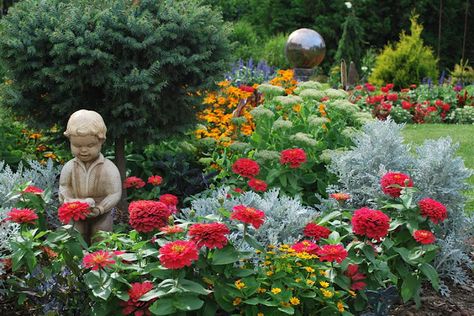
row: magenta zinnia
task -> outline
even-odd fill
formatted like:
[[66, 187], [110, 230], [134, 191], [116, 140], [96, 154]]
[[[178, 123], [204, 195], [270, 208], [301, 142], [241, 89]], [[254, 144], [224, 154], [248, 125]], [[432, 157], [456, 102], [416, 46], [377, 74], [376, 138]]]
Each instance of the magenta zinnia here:
[[67, 202], [61, 205], [58, 210], [58, 216], [60, 220], [63, 224], [68, 224], [72, 220], [76, 221], [85, 220], [91, 211], [89, 204], [84, 202], [74, 201], [76, 202]]
[[139, 232], [150, 232], [154, 230], [154, 229], [158, 229], [167, 225], [169, 216], [172, 214], [168, 207], [163, 203], [158, 201], [144, 200], [140, 200], [138, 201], [134, 201], [130, 203], [129, 207], [130, 221], [129, 219], [130, 224], [133, 228]]
[[222, 223], [217, 223], [201, 224], [197, 223], [199, 224], [194, 224], [189, 227], [188, 235], [190, 236], [190, 240], [194, 242], [198, 248], [205, 246], [210, 249], [217, 248], [221, 249], [226, 245], [228, 241], [226, 235], [230, 233], [230, 231], [226, 225]]
[[354, 211], [354, 214], [352, 218], [353, 231], [355, 234], [365, 236], [369, 238], [379, 240], [387, 236], [389, 227], [390, 218], [385, 214], [379, 210], [375, 210], [365, 207]]
[[91, 268], [92, 270], [96, 270], [104, 268], [110, 265], [116, 263], [114, 262], [116, 261], [112, 260], [113, 254], [109, 252], [103, 250], [99, 250], [99, 251], [94, 252], [84, 256], [83, 260], [83, 264], [84, 268]]
[[34, 224], [38, 218], [38, 217], [34, 210], [26, 208], [24, 209], [18, 209], [14, 208], [9, 212], [7, 214], [8, 218], [7, 216], [6, 220], [20, 224]]
[[160, 254], [159, 259], [161, 263], [165, 268], [172, 269], [180, 269], [186, 266], [190, 266], [192, 262], [198, 259], [198, 250], [194, 242], [188, 241], [179, 240], [177, 241], [171, 242], [164, 245], [159, 251]]
[[255, 229], [257, 229], [263, 224], [265, 215], [263, 211], [250, 207], [247, 207], [243, 205], [238, 205], [233, 207], [233, 211], [231, 214], [230, 219], [235, 219], [247, 224], [251, 224]]

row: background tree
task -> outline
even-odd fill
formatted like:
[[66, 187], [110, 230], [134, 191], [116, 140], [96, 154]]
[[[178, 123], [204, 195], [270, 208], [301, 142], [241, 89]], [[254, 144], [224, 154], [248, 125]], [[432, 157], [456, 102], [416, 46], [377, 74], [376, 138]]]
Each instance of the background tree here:
[[357, 18], [353, 9], [349, 8], [350, 12], [345, 21], [343, 25], [343, 32], [338, 44], [338, 47], [335, 56], [335, 60], [336, 64], [340, 63], [343, 58], [349, 66], [352, 60], [355, 64], [358, 71], [359, 71], [361, 65], [360, 64], [363, 52], [362, 51], [362, 42], [363, 30], [361, 25], [361, 21]]
[[126, 141], [142, 141], [151, 140], [161, 133], [174, 131], [193, 120], [198, 100], [196, 93], [211, 85], [228, 64], [229, 48], [226, 29], [219, 13], [206, 6], [201, 6], [197, 1], [181, 0], [167, 0], [163, 1], [147, 0], [136, 1], [126, 0], [53, 0], [47, 1], [25, 0], [13, 6], [1, 22], [0, 56], [13, 83], [3, 91], [6, 104], [35, 122], [50, 125], [58, 122], [63, 128], [70, 114], [81, 108], [96, 110], [102, 115], [109, 129], [108, 136], [115, 143], [116, 161], [123, 178], [125, 171], [124, 149]]

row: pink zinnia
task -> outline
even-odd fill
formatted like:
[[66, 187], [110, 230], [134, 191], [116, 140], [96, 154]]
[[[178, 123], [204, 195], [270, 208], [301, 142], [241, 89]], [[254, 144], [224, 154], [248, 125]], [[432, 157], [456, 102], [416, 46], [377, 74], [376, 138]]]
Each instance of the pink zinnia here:
[[135, 176], [133, 176], [126, 178], [124, 181], [123, 186], [125, 189], [129, 188], [133, 188], [137, 189], [141, 188], [145, 186], [145, 182], [140, 178]]
[[122, 315], [129, 315], [133, 314], [135, 316], [152, 315], [148, 308], [156, 299], [154, 299], [147, 301], [140, 301], [140, 298], [153, 289], [153, 283], [149, 281], [146, 281], [142, 283], [135, 282], [137, 283], [131, 283], [131, 287], [129, 291], [128, 290], [129, 298], [127, 302], [121, 302], [121, 306], [123, 306]]
[[22, 192], [23, 193], [30, 193], [38, 195], [42, 194], [45, 191], [40, 188], [32, 185], [28, 185]]
[[139, 232], [150, 232], [156, 229], [158, 229], [167, 225], [169, 216], [171, 215], [169, 208], [163, 203], [158, 201], [144, 200], [140, 200], [138, 201], [134, 201], [129, 204], [129, 212], [130, 216], [129, 220], [130, 224], [133, 228]]
[[384, 213], [379, 210], [375, 210], [365, 207], [354, 211], [354, 214], [352, 218], [353, 231], [355, 234], [365, 236], [369, 238], [379, 240], [387, 236], [390, 223], [390, 218]]
[[110, 265], [116, 263], [114, 262], [116, 261], [112, 260], [113, 254], [103, 250], [99, 250], [99, 251], [94, 252], [84, 256], [83, 260], [83, 264], [84, 268], [91, 268], [92, 270], [96, 270], [104, 268], [110, 266]]
[[6, 219], [7, 221], [11, 221], [20, 224], [34, 224], [38, 218], [38, 216], [35, 212], [34, 210], [26, 208], [24, 209], [18, 209], [14, 208], [9, 212], [7, 213], [8, 217]]

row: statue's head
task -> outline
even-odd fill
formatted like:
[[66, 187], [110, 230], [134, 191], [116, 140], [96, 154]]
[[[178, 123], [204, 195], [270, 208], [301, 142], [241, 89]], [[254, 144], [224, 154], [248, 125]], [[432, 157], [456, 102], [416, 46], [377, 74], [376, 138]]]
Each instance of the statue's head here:
[[73, 113], [68, 120], [67, 127], [64, 135], [69, 138], [73, 155], [80, 160], [84, 162], [90, 162], [95, 160], [99, 156], [102, 144], [103, 144], [106, 138], [106, 133], [107, 129], [103, 120], [100, 114], [94, 111], [84, 110], [80, 110]]

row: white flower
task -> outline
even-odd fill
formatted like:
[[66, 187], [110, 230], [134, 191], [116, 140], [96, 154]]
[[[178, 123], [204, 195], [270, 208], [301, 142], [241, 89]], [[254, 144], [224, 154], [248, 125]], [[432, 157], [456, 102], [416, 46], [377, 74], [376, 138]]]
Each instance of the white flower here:
[[350, 2], [346, 2], [344, 3], [348, 9], [351, 9], [352, 7], [352, 3]]

